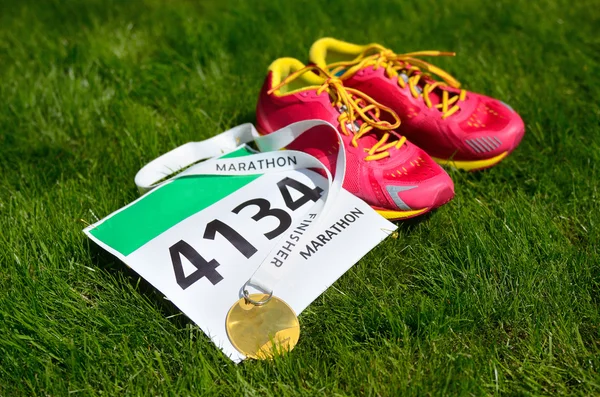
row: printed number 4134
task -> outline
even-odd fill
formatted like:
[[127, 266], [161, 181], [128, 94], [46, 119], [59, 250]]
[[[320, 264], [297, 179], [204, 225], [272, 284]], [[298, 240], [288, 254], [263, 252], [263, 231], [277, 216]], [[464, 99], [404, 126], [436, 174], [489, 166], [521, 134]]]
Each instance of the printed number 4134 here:
[[[184, 240], [180, 240], [169, 248], [174, 274], [178, 285], [184, 290], [205, 276], [214, 286], [224, 278], [216, 269], [221, 264], [215, 259], [207, 260]], [[278, 221], [277, 227], [263, 235], [270, 240], [279, 236], [291, 226], [292, 218], [288, 212], [283, 209], [271, 207], [271, 203], [263, 198], [255, 198], [244, 202], [230, 211], [238, 215], [244, 208], [252, 206], [259, 209], [250, 219], [258, 222], [267, 217], [275, 217]], [[292, 178], [286, 177], [279, 181], [277, 185], [287, 208], [292, 211], [297, 210], [309, 201], [317, 202], [323, 191], [320, 187], [311, 188]], [[217, 233], [221, 235], [241, 253], [247, 258], [251, 257], [258, 251], [251, 243], [230, 226], [218, 219], [214, 219], [206, 225], [203, 238], [207, 240], [214, 240]], [[183, 269], [181, 257], [183, 254], [197, 270], [186, 276]], [[294, 189], [302, 194], [298, 199], [293, 199], [289, 189]]]

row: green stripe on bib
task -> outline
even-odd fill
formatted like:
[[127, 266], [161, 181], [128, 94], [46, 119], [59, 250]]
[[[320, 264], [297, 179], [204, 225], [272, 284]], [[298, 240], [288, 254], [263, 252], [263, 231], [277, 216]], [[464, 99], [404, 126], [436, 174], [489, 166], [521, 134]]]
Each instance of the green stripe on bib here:
[[[120, 212], [114, 215], [98, 226], [90, 231], [92, 235], [120, 253], [126, 256], [178, 223], [215, 203], [261, 176], [262, 175], [234, 176], [194, 175], [179, 178], [149, 193], [133, 204]], [[226, 158], [239, 157], [254, 154], [247, 146], [221, 157]]]

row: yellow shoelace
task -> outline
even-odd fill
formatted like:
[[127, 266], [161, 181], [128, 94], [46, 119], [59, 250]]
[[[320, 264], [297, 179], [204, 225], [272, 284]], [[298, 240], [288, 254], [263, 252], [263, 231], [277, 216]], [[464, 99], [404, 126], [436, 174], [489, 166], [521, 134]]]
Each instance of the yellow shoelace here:
[[[394, 147], [398, 149], [406, 142], [406, 138], [393, 131], [400, 125], [400, 119], [393, 110], [379, 103], [367, 95], [355, 89], [344, 87], [341, 80], [332, 76], [317, 66], [309, 65], [289, 75], [278, 85], [269, 90], [269, 95], [304, 73], [314, 71], [324, 76], [327, 80], [316, 90], [319, 96], [324, 90], [329, 93], [332, 105], [340, 111], [339, 122], [343, 133], [348, 136], [352, 136], [352, 145], [358, 148], [358, 140], [374, 129], [384, 131], [378, 142], [369, 149], [364, 149], [369, 154], [365, 157], [365, 161], [378, 160], [390, 156], [389, 149]], [[389, 113], [395, 121], [393, 124], [380, 120], [381, 111]], [[364, 122], [358, 127], [355, 123], [358, 116]], [[388, 142], [392, 136], [398, 139]]]
[[[447, 72], [431, 64], [416, 57], [425, 56], [455, 56], [453, 52], [427, 51], [422, 51], [403, 54], [396, 54], [380, 45], [374, 45], [367, 48], [354, 61], [333, 63], [327, 66], [334, 75], [343, 70], [342, 79], [346, 75], [350, 75], [363, 68], [372, 65], [375, 70], [381, 67], [385, 67], [387, 75], [391, 77], [398, 77], [398, 84], [403, 88], [408, 84], [412, 96], [417, 99], [420, 93], [426, 105], [430, 109], [433, 105], [428, 95], [436, 88], [442, 89], [447, 86], [459, 89], [460, 83]], [[466, 91], [461, 89], [459, 94], [451, 94], [446, 90], [442, 90], [442, 98], [440, 103], [434, 106], [442, 113], [442, 120], [460, 110], [458, 103], [466, 98]], [[440, 77], [446, 84], [439, 81], [424, 80], [423, 90], [419, 93], [418, 85], [424, 75], [423, 71]], [[373, 51], [378, 52], [367, 56], [366, 54]]]

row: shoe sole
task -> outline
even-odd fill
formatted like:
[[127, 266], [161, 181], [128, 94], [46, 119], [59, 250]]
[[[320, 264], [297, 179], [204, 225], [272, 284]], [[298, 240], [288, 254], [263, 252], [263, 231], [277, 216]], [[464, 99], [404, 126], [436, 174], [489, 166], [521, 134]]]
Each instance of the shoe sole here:
[[401, 211], [390, 210], [382, 209], [372, 206], [371, 206], [376, 212], [385, 218], [391, 221], [402, 220], [411, 218], [422, 215], [431, 210], [433, 208], [425, 208], [417, 210]]
[[490, 168], [494, 166], [507, 157], [510, 152], [506, 151], [497, 156], [488, 159], [471, 161], [462, 161], [450, 159], [443, 159], [432, 157], [435, 162], [441, 165], [448, 165], [453, 167], [459, 169], [467, 171], [476, 171], [485, 169]]

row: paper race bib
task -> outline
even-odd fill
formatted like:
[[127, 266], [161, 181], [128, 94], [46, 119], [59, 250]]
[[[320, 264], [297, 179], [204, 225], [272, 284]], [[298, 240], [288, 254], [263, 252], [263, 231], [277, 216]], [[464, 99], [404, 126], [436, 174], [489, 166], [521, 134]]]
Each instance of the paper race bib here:
[[[277, 283], [276, 293], [299, 314], [338, 278], [397, 227], [379, 215], [364, 202], [343, 189], [336, 195], [334, 205], [316, 222], [315, 205], [328, 186], [327, 179], [308, 169], [278, 171], [270, 170], [266, 165], [262, 174], [231, 176], [190, 174], [171, 180], [84, 230], [92, 240], [119, 258], [159, 290], [201, 328], [226, 355], [236, 362], [245, 358], [229, 341], [225, 327], [225, 320], [228, 310], [241, 296], [241, 288], [263, 262], [278, 268], [294, 263]], [[257, 157], [251, 149], [243, 144], [223, 158]], [[280, 150], [280, 161], [293, 161]]]

